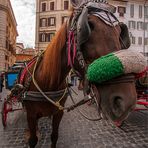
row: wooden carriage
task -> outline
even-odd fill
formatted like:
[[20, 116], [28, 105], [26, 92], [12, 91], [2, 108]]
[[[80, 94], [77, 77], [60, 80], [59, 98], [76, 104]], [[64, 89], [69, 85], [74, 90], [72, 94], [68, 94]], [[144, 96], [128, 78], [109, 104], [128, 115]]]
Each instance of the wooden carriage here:
[[[22, 110], [22, 106], [20, 109], [20, 104], [18, 104], [19, 102], [18, 96], [12, 96], [8, 95], [6, 99], [5, 97], [4, 100], [2, 107], [2, 112], [1, 110], [2, 116], [2, 123], [4, 127], [5, 128], [7, 124], [7, 117], [9, 112], [17, 111], [18, 110]], [[21, 65], [16, 65], [12, 67], [6, 72], [5, 73], [5, 88], [8, 90], [12, 91], [12, 90], [14, 86], [14, 85], [18, 83], [19, 76], [21, 72], [21, 71], [24, 67], [24, 63], [21, 63]]]

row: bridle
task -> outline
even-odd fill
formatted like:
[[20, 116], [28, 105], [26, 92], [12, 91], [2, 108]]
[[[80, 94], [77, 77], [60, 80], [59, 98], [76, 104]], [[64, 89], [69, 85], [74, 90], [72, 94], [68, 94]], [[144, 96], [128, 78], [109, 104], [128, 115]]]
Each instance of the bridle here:
[[[105, 2], [99, 2], [95, 0], [91, 0], [90, 2], [86, 1], [88, 2], [83, 3], [78, 7], [74, 8], [73, 14], [72, 15], [68, 23], [68, 31], [67, 35], [68, 37], [67, 48], [68, 66], [70, 66], [75, 74], [83, 80], [85, 80], [86, 88], [84, 91], [84, 94], [88, 94], [87, 90], [89, 90], [89, 82], [86, 81], [85, 74], [87, 70], [88, 65], [87, 65], [85, 60], [81, 49], [81, 45], [86, 42], [87, 42], [89, 35], [90, 37], [91, 32], [90, 25], [89, 27], [88, 20], [88, 15], [94, 15], [98, 12], [104, 12], [108, 18], [108, 23], [115, 28], [114, 30], [115, 32], [115, 37], [116, 35], [116, 31], [117, 31], [113, 22], [119, 23], [118, 19], [114, 16], [114, 7], [110, 5], [109, 5]], [[79, 70], [77, 70], [75, 66], [78, 66], [74, 64], [77, 59], [79, 67]], [[84, 39], [84, 36], [88, 36], [86, 37]], [[85, 30], [84, 32], [84, 28], [86, 28]]]
[[[75, 60], [77, 60], [80, 67], [84, 72], [83, 74], [85, 73], [87, 69], [87, 65], [85, 60], [81, 49], [81, 45], [86, 42], [87, 42], [89, 35], [90, 37], [91, 32], [88, 22], [88, 15], [95, 15], [96, 12], [104, 12], [108, 18], [108, 22], [114, 27], [115, 35], [117, 30], [116, 29], [114, 23], [110, 17], [112, 17], [118, 24], [119, 22], [119, 21], [114, 15], [114, 7], [106, 4], [108, 3], [106, 2], [99, 2], [95, 0], [91, 0], [90, 2], [86, 1], [88, 2], [83, 3], [78, 7], [74, 8], [73, 14], [68, 23], [68, 32], [67, 36], [68, 36], [67, 48], [68, 66], [70, 66], [77, 75], [83, 79], [84, 77], [75, 67]], [[86, 32], [85, 35], [82, 33], [84, 28], [88, 28], [84, 31]], [[82, 40], [82, 34], [83, 36], [88, 35], [88, 37], [84, 39], [84, 37]], [[82, 21], [82, 19], [86, 18], [86, 20]], [[122, 42], [121, 42], [121, 43], [125, 44]]]

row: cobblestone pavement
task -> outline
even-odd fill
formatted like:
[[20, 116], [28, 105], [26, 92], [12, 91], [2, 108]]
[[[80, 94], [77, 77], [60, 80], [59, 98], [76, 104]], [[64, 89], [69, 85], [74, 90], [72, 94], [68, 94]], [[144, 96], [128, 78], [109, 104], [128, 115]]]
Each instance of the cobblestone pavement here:
[[[148, 148], [148, 111], [133, 112], [125, 122], [121, 129], [116, 127], [109, 122], [103, 120], [99, 121], [92, 122], [87, 120], [80, 115], [76, 110], [66, 113], [65, 113], [59, 128], [59, 137], [57, 145], [57, 148]], [[17, 111], [19, 112], [14, 112], [9, 115], [10, 117], [8, 123], [8, 127], [4, 130], [1, 123], [0, 121], [0, 148], [27, 148], [27, 144], [25, 143], [24, 136], [24, 131], [27, 126], [26, 121], [26, 114], [22, 111]], [[46, 148], [50, 147], [51, 120], [48, 118], [42, 118], [39, 122], [39, 127], [41, 134], [41, 138], [38, 143], [37, 148]], [[85, 105], [79, 109], [92, 118], [96, 118], [97, 114], [95, 106], [91, 105], [91, 106]], [[79, 91], [79, 95], [74, 97], [81, 99], [82, 95]], [[70, 98], [65, 105], [71, 104]]]

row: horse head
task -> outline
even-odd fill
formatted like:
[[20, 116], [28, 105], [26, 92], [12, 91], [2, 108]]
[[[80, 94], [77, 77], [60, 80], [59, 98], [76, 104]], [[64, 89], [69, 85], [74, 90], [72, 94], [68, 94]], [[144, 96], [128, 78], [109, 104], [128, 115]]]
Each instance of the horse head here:
[[119, 22], [117, 18], [114, 16], [115, 8], [115, 7], [109, 4], [104, 0], [96, 0], [98, 1], [92, 0], [82, 0], [84, 1], [71, 0], [74, 10], [69, 22], [69, 30], [74, 30], [77, 46], [77, 52], [75, 60], [73, 66], [72, 66], [79, 75], [84, 82], [84, 92], [86, 95], [86, 91], [89, 91], [88, 83], [86, 79], [85, 78], [85, 74], [87, 69], [87, 65], [91, 63], [96, 59], [109, 53], [123, 49], [125, 49], [129, 48], [130, 44], [130, 40], [127, 26], [124, 24]]
[[94, 90], [97, 95], [96, 96], [102, 112], [104, 116], [112, 121], [113, 121], [119, 125], [127, 118], [129, 113], [135, 108], [137, 99], [137, 93], [135, 87], [135, 79], [136, 81], [134, 74], [136, 74], [140, 73], [146, 69], [147, 62], [142, 54], [131, 50], [122, 50], [102, 57], [96, 60], [90, 65], [89, 65], [87, 73], [89, 81], [93, 83], [94, 85]]
[[69, 30], [73, 32], [76, 40], [76, 44], [77, 52], [74, 64], [73, 63], [73, 68], [80, 73], [83, 79], [87, 68], [87, 66], [86, 65], [91, 63], [92, 62], [96, 59], [107, 54], [118, 50], [125, 49], [129, 48], [130, 44], [130, 40], [127, 26], [124, 24], [119, 22], [117, 18], [114, 15], [115, 7], [111, 5], [110, 5], [104, 1], [100, 2], [100, 0], [97, 1], [93, 0], [82, 0], [84, 1], [71, 0], [71, 2], [74, 8], [74, 10], [69, 22]]

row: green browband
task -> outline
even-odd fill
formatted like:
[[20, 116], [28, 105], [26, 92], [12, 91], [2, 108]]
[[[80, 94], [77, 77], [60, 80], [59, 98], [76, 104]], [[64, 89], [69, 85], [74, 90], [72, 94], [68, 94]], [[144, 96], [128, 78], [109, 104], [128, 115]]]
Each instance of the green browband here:
[[122, 50], [117, 52], [111, 53], [96, 60], [91, 64], [89, 66], [87, 72], [87, 78], [90, 82], [101, 83], [107, 81], [124, 74], [133, 73], [139, 73], [145, 69], [146, 65], [146, 61], [144, 57], [141, 53], [130, 50]]

